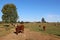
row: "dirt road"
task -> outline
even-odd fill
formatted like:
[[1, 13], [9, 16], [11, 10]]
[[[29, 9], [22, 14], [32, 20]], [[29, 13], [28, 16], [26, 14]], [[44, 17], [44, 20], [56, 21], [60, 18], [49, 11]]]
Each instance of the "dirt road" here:
[[24, 33], [19, 33], [17, 36], [14, 32], [16, 31], [13, 29], [12, 28], [12, 32], [9, 34], [1, 38], [0, 39], [1, 40], [60, 40], [60, 39], [53, 37], [55, 36], [47, 35], [43, 34], [43, 33], [31, 31], [28, 29], [24, 29]]

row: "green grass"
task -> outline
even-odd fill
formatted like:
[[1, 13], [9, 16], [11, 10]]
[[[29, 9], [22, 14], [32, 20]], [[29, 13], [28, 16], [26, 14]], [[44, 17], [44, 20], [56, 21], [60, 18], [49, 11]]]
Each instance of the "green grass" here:
[[56, 35], [60, 36], [60, 28], [57, 26], [49, 26], [51, 27], [47, 27], [46, 31], [47, 33]]
[[55, 26], [57, 25], [54, 25], [54, 22], [53, 24], [51, 23], [47, 24], [49, 23], [46, 23], [46, 31], [44, 32], [41, 26], [40, 28], [39, 25], [43, 25], [40, 23], [27, 23], [29, 24], [24, 24], [26, 29], [27, 28], [28, 28], [33, 31], [41, 32], [45, 33], [52, 34], [59, 36], [60, 36], [60, 25]]
[[26, 29], [27, 28], [28, 28], [32, 31], [40, 31], [37, 29], [39, 29], [38, 25], [37, 25], [34, 23], [27, 23], [29, 24], [24, 24]]

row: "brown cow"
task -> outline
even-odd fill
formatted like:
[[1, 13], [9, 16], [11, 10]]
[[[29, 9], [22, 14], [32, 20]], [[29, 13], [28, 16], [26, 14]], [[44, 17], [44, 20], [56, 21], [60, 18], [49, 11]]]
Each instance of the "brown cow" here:
[[44, 25], [43, 28], [44, 32], [46, 28], [45, 27]]
[[38, 26], [41, 27], [41, 25]]
[[18, 25], [17, 24], [16, 33], [17, 34], [20, 32], [24, 33], [24, 25], [22, 24]]

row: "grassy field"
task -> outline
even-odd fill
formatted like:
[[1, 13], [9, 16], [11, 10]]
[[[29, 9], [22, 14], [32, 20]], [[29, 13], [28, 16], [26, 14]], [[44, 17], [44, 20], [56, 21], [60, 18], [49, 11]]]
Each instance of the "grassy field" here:
[[0, 37], [4, 36], [10, 33], [12, 31], [10, 29], [14, 28], [12, 27], [14, 26], [5, 27], [4, 24], [0, 24]]
[[[60, 23], [43, 23], [45, 24], [41, 23], [24, 23], [26, 29], [27, 28], [28, 28], [32, 31], [43, 32], [44, 33], [53, 34], [59, 36], [60, 36]], [[5, 26], [2, 26], [5, 24], [0, 24], [0, 36], [2, 36], [6, 35], [10, 33], [10, 30], [9, 29], [15, 28], [13, 26], [9, 26], [7, 31]], [[43, 31], [42, 26], [45, 25], [46, 27], [46, 31]], [[40, 24], [41, 27], [39, 27]]]
[[[60, 23], [43, 23], [45, 24], [39, 23], [28, 23], [24, 24], [26, 29], [27, 28], [28, 28], [33, 31], [42, 32], [52, 34], [59, 36], [60, 36]], [[43, 31], [42, 26], [45, 25], [46, 27], [46, 31]], [[38, 26], [41, 25], [41, 27]]]

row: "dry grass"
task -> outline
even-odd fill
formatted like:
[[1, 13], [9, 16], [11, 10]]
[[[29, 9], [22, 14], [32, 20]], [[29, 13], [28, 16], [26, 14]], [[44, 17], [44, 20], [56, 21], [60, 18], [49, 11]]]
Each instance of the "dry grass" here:
[[[33, 31], [42, 32], [52, 34], [59, 36], [60, 36], [60, 23], [43, 23], [45, 24], [39, 23], [28, 23], [23, 25], [25, 25], [25, 28], [28, 28]], [[42, 28], [43, 25], [47, 26], [46, 27], [46, 31], [44, 32]], [[38, 26], [41, 25], [41, 27]]]
[[[43, 23], [45, 24], [39, 23], [24, 23], [26, 29], [27, 28], [28, 28], [32, 31], [43, 32], [45, 34], [46, 33], [53, 34], [59, 36], [60, 36], [60, 23]], [[0, 24], [0, 36], [2, 36], [9, 33], [9, 31], [6, 31], [4, 26], [2, 26], [6, 23], [2, 24]], [[46, 27], [46, 31], [44, 32], [42, 28], [43, 25], [47, 26]], [[15, 27], [11, 26], [8, 28], [11, 29]], [[41, 25], [41, 27], [38, 26]]]
[[13, 28], [13, 26], [9, 26], [8, 28], [3, 25], [5, 24], [0, 24], [0, 37], [4, 36], [10, 33], [12, 28]]

